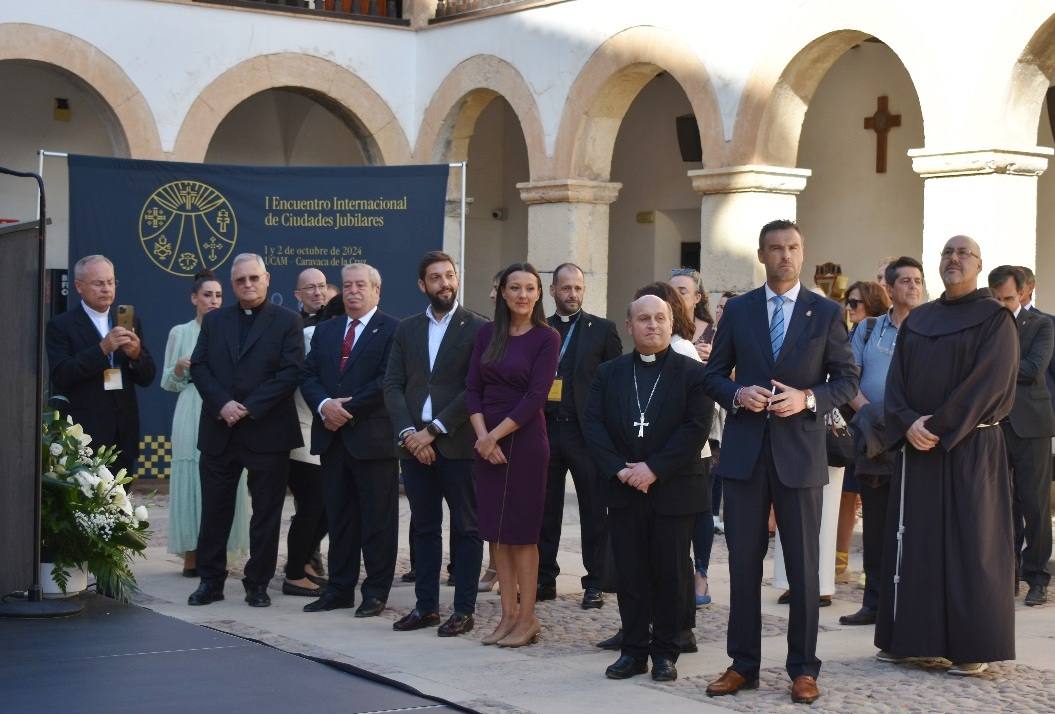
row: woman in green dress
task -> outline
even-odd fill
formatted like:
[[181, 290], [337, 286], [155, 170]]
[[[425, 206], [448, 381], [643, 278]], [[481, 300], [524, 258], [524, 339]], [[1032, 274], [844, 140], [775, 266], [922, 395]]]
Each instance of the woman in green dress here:
[[[195, 276], [190, 298], [196, 312], [195, 319], [173, 327], [169, 333], [161, 382], [162, 389], [179, 393], [173, 419], [168, 538], [167, 551], [184, 557], [183, 576], [197, 577], [195, 554], [201, 517], [201, 496], [197, 439], [202, 400], [190, 379], [190, 357], [197, 342], [203, 315], [222, 306], [222, 287], [211, 272], [206, 271]], [[237, 494], [235, 514], [227, 549], [234, 554], [243, 554], [248, 551], [249, 533], [249, 515], [246, 477], [243, 473]]]

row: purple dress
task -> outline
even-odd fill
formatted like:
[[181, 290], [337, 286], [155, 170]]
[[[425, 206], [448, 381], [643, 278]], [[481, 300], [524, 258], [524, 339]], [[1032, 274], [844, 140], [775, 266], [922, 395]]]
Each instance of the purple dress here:
[[556, 373], [560, 343], [559, 334], [549, 327], [535, 327], [521, 336], [509, 336], [504, 356], [495, 363], [482, 363], [481, 358], [491, 340], [493, 322], [480, 329], [477, 335], [466, 380], [466, 403], [470, 414], [481, 413], [489, 431], [509, 416], [520, 428], [498, 442], [509, 463], [493, 465], [476, 455], [474, 468], [479, 530], [482, 540], [513, 545], [538, 544], [542, 522], [549, 455], [549, 445], [543, 408]]

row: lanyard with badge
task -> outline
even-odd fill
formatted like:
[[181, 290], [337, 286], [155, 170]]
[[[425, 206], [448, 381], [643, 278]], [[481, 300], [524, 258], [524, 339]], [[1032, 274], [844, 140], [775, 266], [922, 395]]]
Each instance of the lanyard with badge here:
[[[556, 376], [551, 386], [547, 399], [547, 401], [556, 402], [560, 402], [562, 398], [562, 393], [563, 381], [561, 377]], [[559, 374], [559, 366], [564, 357], [578, 323], [577, 319], [571, 326], [567, 334], [564, 339], [558, 358], [558, 376]]]

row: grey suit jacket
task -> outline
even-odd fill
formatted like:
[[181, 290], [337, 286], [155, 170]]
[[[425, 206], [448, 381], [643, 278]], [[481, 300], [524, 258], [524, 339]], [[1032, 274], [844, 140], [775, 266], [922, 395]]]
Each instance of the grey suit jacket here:
[[1046, 378], [1055, 345], [1055, 327], [1049, 317], [1041, 313], [1021, 310], [1017, 320], [1019, 328], [1020, 352], [1019, 372], [1017, 377], [1014, 403], [1008, 419], [1015, 434], [1022, 438], [1043, 438], [1055, 435], [1055, 417]]
[[[477, 332], [487, 321], [460, 305], [452, 315], [431, 370], [429, 364], [428, 335], [429, 319], [423, 311], [400, 322], [395, 333], [384, 380], [384, 399], [396, 437], [408, 427], [422, 428], [422, 409], [428, 396], [432, 396], [432, 418], [440, 420], [449, 433], [435, 439], [434, 448], [447, 459], [472, 459], [475, 436], [469, 423], [464, 394], [469, 362]], [[401, 449], [401, 458], [410, 458], [409, 454]]]

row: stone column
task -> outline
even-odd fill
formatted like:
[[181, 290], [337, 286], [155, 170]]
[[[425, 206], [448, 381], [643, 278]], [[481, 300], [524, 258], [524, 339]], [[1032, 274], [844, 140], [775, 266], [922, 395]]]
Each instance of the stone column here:
[[[586, 286], [585, 309], [593, 314], [605, 316], [607, 308], [609, 221], [609, 205], [615, 201], [622, 184], [578, 179], [560, 179], [516, 184], [522, 199], [528, 206], [528, 259], [543, 275], [544, 285], [548, 286], [552, 269], [564, 262], [574, 262], [584, 270]], [[553, 306], [547, 297], [548, 313]]]
[[979, 286], [985, 286], [988, 271], [1001, 264], [1024, 265], [1035, 269], [1036, 262], [1038, 178], [1045, 170], [1053, 150], [1045, 147], [1031, 147], [1023, 149], [991, 149], [938, 152], [925, 148], [908, 151], [914, 171], [924, 178], [924, 209], [922, 255], [929, 296], [936, 299], [944, 289], [938, 271], [939, 255], [947, 239], [958, 234], [966, 234], [979, 242], [984, 264]]
[[[443, 237], [443, 250], [454, 259], [457, 265], [461, 265], [461, 196], [448, 194], [445, 206], [445, 215]], [[466, 196], [466, 218], [468, 219], [474, 199]]]
[[[769, 221], [781, 218], [795, 220], [798, 194], [804, 189], [811, 172], [806, 169], [759, 165], [738, 166], [688, 171], [694, 190], [701, 194], [701, 274], [709, 292], [732, 290], [742, 292], [761, 285], [765, 278], [764, 268], [757, 260], [758, 236], [760, 228]], [[804, 250], [809, 254], [808, 241]]]

